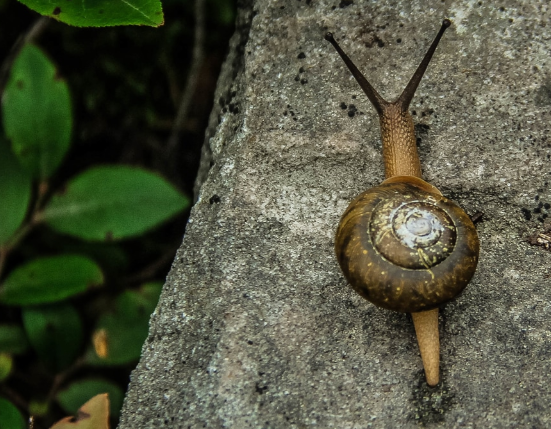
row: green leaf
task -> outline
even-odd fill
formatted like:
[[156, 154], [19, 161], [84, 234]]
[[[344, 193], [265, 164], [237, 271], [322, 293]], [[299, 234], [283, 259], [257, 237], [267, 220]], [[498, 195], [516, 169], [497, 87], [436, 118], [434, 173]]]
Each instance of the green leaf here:
[[15, 60], [2, 100], [3, 122], [6, 135], [11, 142], [12, 149], [21, 164], [35, 177], [46, 179], [56, 170], [64, 157], [70, 145], [72, 122], [70, 95], [67, 84], [58, 75], [55, 67], [38, 47], [31, 45], [25, 45]]
[[0, 397], [0, 428], [19, 429], [26, 429], [26, 425], [23, 417], [17, 408], [9, 401]]
[[116, 365], [130, 363], [139, 359], [143, 343], [147, 337], [149, 325], [149, 319], [157, 303], [161, 291], [162, 285], [158, 283], [151, 283], [143, 286], [139, 291], [124, 291], [117, 299], [114, 311], [108, 312], [100, 316], [93, 339], [94, 349], [89, 350], [86, 357], [89, 363], [99, 365]]
[[103, 166], [90, 169], [70, 181], [66, 189], [53, 197], [43, 213], [44, 220], [55, 230], [89, 240], [112, 240], [138, 235], [159, 224], [190, 205], [189, 200], [164, 179], [150, 172], [137, 168], [121, 166]]
[[21, 326], [17, 325], [2, 324], [0, 327], [0, 353], [4, 352], [12, 354], [19, 354], [24, 353], [28, 349], [29, 345], [27, 338], [23, 329]]
[[48, 401], [32, 400], [29, 403], [28, 408], [27, 410], [30, 415], [35, 416], [42, 417], [46, 416], [49, 412], [50, 411], [50, 407]]
[[11, 355], [6, 353], [0, 353], [0, 382], [4, 381], [10, 375], [13, 365], [13, 359]]
[[25, 308], [22, 313], [23, 322], [28, 338], [41, 360], [51, 369], [57, 372], [69, 366], [78, 355], [81, 348], [83, 335], [81, 320], [76, 310], [70, 304], [58, 304], [49, 306]]
[[102, 393], [108, 393], [110, 405], [110, 415], [118, 418], [123, 402], [124, 393], [121, 388], [112, 382], [99, 379], [87, 379], [73, 382], [71, 385], [57, 394], [56, 398], [60, 405], [67, 414], [76, 414], [81, 405], [96, 395]]
[[59, 256], [40, 258], [19, 267], [12, 271], [5, 280], [0, 290], [0, 302], [9, 305], [29, 305], [56, 302], [85, 291], [89, 288], [103, 283], [103, 275], [101, 269], [91, 260], [85, 257], [77, 255], [61, 255]]
[[21, 225], [27, 212], [31, 194], [31, 177], [26, 171], [22, 169], [18, 160], [13, 154], [6, 141], [0, 138], [0, 226], [0, 246], [6, 243]]
[[145, 25], [157, 27], [164, 23], [161, 1], [157, 0], [80, 0], [76, 1], [64, 0], [18, 0], [30, 8], [41, 14], [71, 25], [82, 27], [97, 27], [123, 25]]

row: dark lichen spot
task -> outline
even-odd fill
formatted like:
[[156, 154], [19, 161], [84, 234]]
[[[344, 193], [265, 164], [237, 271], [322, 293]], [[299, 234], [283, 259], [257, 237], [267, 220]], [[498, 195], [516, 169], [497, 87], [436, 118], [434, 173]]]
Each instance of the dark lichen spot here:
[[344, 8], [349, 6], [353, 4], [353, 0], [341, 0], [341, 2], [339, 4], [339, 8]]
[[537, 91], [535, 95], [535, 101], [536, 105], [540, 107], [545, 106], [551, 105], [551, 79], [548, 79], [543, 83]]
[[57, 16], [58, 15], [61, 13], [61, 9], [60, 7], [56, 7], [53, 11], [52, 14]]
[[340, 106], [342, 110], [343, 108], [343, 110], [347, 109], [347, 104], [345, 102], [341, 102]]
[[423, 117], [431, 115], [435, 112], [434, 111], [433, 109], [427, 109], [422, 112], [421, 111], [421, 116]]
[[531, 211], [526, 208], [522, 208], [521, 210], [523, 215], [526, 220], [531, 220], [532, 216]]
[[303, 52], [302, 52], [296, 57], [299, 59], [305, 59], [306, 57], [305, 53]]
[[216, 204], [221, 202], [221, 198], [216, 194], [214, 194], [209, 200], [209, 202], [211, 205], [216, 203]]
[[419, 145], [422, 140], [423, 137], [427, 135], [429, 130], [430, 130], [430, 126], [425, 124], [424, 124], [419, 123], [414, 125], [417, 143]]
[[300, 73], [304, 73], [305, 71], [304, 67], [300, 67], [299, 72]]
[[263, 394], [267, 389], [268, 391], [268, 386], [261, 386], [259, 382], [257, 382], [255, 386], [255, 391], [259, 394]]
[[455, 395], [453, 395], [442, 380], [436, 387], [429, 387], [425, 381], [424, 371], [418, 372], [418, 381], [413, 390], [411, 400], [413, 407], [413, 411], [410, 417], [414, 420], [424, 425], [442, 422], [444, 421], [446, 412], [450, 410], [453, 405]]
[[403, 41], [401, 40], [403, 39], [399, 38], [395, 41], [399, 44]]
[[301, 84], [303, 84], [303, 85], [307, 83], [308, 81], [308, 80], [304, 78], [300, 80]]

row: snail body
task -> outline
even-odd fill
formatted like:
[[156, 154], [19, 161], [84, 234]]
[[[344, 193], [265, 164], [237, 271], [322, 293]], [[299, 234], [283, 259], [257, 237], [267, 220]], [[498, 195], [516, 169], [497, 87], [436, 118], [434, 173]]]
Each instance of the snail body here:
[[467, 214], [456, 204], [443, 196], [437, 188], [423, 180], [412, 118], [408, 110], [411, 101], [423, 75], [444, 32], [452, 23], [444, 19], [441, 28], [415, 73], [399, 98], [393, 102], [388, 102], [381, 97], [343, 51], [329, 32], [325, 37], [335, 48], [379, 114], [382, 140], [386, 180], [380, 185], [367, 190], [354, 199], [343, 214], [336, 233], [335, 250], [338, 262], [347, 280], [360, 295], [380, 307], [396, 311], [412, 313], [428, 384], [435, 385], [439, 380], [438, 307], [459, 295], [471, 280], [478, 262], [479, 242], [475, 227]]

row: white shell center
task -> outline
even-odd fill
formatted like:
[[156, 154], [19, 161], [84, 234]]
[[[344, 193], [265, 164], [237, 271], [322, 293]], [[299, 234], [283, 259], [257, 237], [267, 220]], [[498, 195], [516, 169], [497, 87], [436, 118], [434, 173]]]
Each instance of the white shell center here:
[[394, 218], [394, 231], [397, 236], [404, 245], [410, 248], [416, 248], [429, 246], [436, 242], [442, 234], [444, 227], [439, 218], [434, 213], [427, 209], [422, 207], [410, 207], [404, 205], [396, 210]]

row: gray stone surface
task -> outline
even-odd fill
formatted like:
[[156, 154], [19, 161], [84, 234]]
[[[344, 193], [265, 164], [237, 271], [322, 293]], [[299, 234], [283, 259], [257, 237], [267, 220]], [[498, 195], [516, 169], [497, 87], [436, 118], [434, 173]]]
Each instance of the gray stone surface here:
[[[151, 322], [150, 334], [126, 397], [120, 428], [408, 428], [416, 426], [482, 428], [551, 427], [551, 252], [528, 244], [525, 238], [543, 228], [535, 208], [551, 201], [551, 13], [546, 1], [432, 1], [360, 2], [341, 8], [338, 0], [260, 0], [242, 6], [238, 30], [221, 78], [199, 178], [200, 190], [180, 249]], [[383, 180], [378, 123], [374, 110], [322, 34], [330, 29], [384, 97], [393, 98], [402, 91], [445, 17], [453, 20], [411, 105], [419, 133], [421, 159], [426, 179], [470, 212], [484, 211], [484, 221], [478, 225], [482, 248], [479, 268], [466, 293], [440, 311], [443, 383], [433, 390], [426, 387], [410, 316], [376, 309], [349, 289], [333, 256], [333, 235], [341, 213], [355, 195]], [[353, 117], [348, 116], [352, 104], [358, 109]]]

